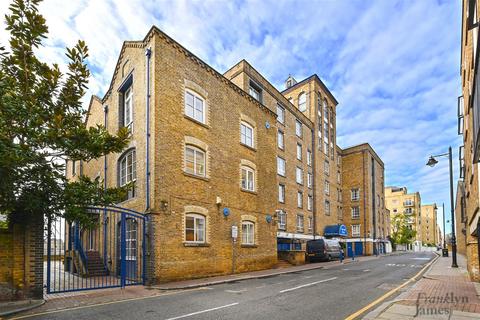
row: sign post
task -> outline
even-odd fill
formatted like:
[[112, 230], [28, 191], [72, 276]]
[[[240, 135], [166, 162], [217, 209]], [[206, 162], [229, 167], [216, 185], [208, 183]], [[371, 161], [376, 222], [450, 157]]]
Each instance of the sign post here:
[[235, 273], [235, 265], [236, 261], [235, 256], [235, 249], [236, 241], [238, 237], [238, 226], [234, 225], [232, 225], [231, 228], [232, 246], [232, 273]]

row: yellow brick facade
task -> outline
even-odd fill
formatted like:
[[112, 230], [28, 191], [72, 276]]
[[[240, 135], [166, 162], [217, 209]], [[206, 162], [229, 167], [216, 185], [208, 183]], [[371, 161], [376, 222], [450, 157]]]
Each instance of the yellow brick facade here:
[[342, 222], [347, 226], [349, 237], [347, 241], [362, 242], [366, 250], [366, 254], [375, 254], [375, 245], [377, 252], [384, 252], [389, 242], [390, 228], [389, 217], [385, 207], [384, 180], [384, 166], [383, 162], [369, 144], [363, 144], [342, 150], [342, 166], [343, 218]]
[[423, 245], [438, 245], [437, 238], [436, 232], [437, 234], [437, 206], [434, 202], [434, 204], [422, 205], [421, 208], [421, 240]]

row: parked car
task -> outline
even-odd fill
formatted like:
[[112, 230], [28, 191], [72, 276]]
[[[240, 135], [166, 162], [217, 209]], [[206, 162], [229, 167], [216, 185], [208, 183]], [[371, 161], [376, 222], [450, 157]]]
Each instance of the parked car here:
[[341, 253], [341, 246], [338, 240], [326, 239], [320, 239], [314, 240], [307, 241], [306, 248], [306, 258], [308, 262], [323, 261], [330, 261], [334, 259], [340, 259]]

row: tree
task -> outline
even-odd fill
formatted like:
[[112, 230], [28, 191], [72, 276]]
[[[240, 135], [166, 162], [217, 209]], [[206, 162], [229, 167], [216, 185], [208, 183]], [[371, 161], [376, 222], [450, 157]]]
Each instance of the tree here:
[[390, 239], [392, 243], [392, 247], [396, 248], [396, 244], [402, 244], [404, 245], [412, 243], [416, 235], [416, 231], [410, 228], [408, 222], [408, 216], [403, 213], [397, 213], [393, 218], [391, 222], [392, 226], [392, 231]]
[[9, 7], [9, 14], [5, 15], [7, 29], [10, 34], [9, 49], [0, 46], [0, 214], [6, 215], [9, 222], [24, 223], [35, 217], [60, 216], [85, 223], [90, 221], [84, 209], [87, 205], [106, 205], [116, 202], [125, 195], [125, 188], [112, 188], [104, 190], [99, 179], [92, 180], [84, 176], [75, 182], [67, 181], [65, 175], [66, 159], [89, 161], [113, 152], [120, 152], [126, 147], [129, 137], [128, 129], [122, 128], [114, 136], [101, 126], [87, 128], [85, 121], [86, 112], [82, 106], [81, 99], [85, 94], [90, 73], [86, 63], [88, 49], [84, 41], [79, 41], [74, 47], [65, 49], [69, 60], [67, 73], [63, 74], [57, 64], [49, 65], [39, 60], [35, 54], [48, 34], [46, 21], [38, 11], [39, 0], [14, 0]]

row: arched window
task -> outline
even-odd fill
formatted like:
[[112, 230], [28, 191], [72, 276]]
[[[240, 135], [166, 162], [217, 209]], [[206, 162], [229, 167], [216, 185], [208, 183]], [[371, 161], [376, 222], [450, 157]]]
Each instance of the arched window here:
[[299, 96], [298, 99], [298, 107], [301, 112], [307, 111], [306, 110], [307, 106], [306, 105], [306, 94], [302, 92]]
[[329, 121], [329, 109], [326, 101], [325, 99], [323, 103], [324, 115], [324, 121], [328, 123]]
[[254, 238], [255, 240], [254, 233], [254, 223], [250, 221], [243, 221], [242, 224], [242, 244], [251, 245], [253, 245], [255, 243]]
[[193, 243], [205, 243], [205, 238], [206, 222], [205, 216], [193, 213], [187, 213], [185, 219], [185, 241]]
[[136, 153], [135, 149], [130, 149], [125, 152], [119, 159], [118, 164], [118, 182], [119, 186], [124, 186], [132, 182], [132, 187], [128, 190], [127, 199], [133, 198], [135, 195], [135, 187], [134, 183], [136, 180]]
[[204, 177], [206, 174], [206, 156], [205, 151], [196, 147], [192, 145], [185, 145], [185, 171], [188, 173]]
[[250, 167], [246, 166], [241, 166], [241, 185], [242, 189], [249, 191], [255, 191], [255, 170]]

